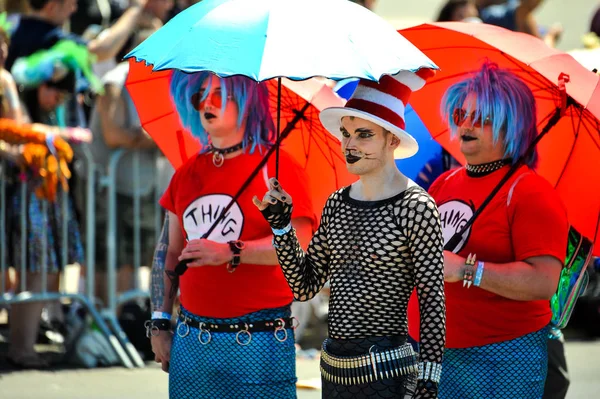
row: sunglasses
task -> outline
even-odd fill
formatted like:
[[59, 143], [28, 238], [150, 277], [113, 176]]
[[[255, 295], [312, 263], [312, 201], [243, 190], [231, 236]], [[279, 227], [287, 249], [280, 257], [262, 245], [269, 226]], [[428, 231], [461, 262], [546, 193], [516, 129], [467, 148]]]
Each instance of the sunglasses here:
[[[203, 93], [196, 93], [192, 95], [190, 100], [193, 107], [198, 111], [199, 111], [203, 108], [205, 104], [207, 99], [210, 99], [211, 104], [215, 105], [217, 104], [221, 105], [223, 98], [221, 91], [213, 91], [215, 92], [209, 93], [205, 99], [201, 100]], [[231, 95], [227, 95], [227, 100], [231, 100], [233, 98]]]
[[455, 125], [459, 127], [463, 125], [468, 118], [470, 118], [473, 127], [479, 128], [483, 126], [491, 125], [492, 121], [489, 117], [483, 118], [483, 122], [481, 117], [476, 118], [476, 111], [469, 113], [465, 110], [461, 108], [458, 108], [453, 111], [453, 120]]

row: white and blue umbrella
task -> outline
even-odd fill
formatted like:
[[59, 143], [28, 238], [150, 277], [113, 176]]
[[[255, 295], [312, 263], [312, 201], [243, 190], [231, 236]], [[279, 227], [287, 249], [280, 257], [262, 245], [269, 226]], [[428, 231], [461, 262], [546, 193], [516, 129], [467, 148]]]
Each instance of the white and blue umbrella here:
[[387, 22], [366, 8], [346, 0], [204, 0], [183, 11], [127, 55], [152, 65], [154, 70], [175, 69], [187, 72], [210, 71], [222, 77], [237, 75], [243, 75], [259, 81], [280, 77], [286, 77], [293, 80], [302, 80], [315, 76], [321, 76], [337, 80], [352, 77], [379, 80], [384, 74], [394, 74], [402, 70], [415, 71], [424, 67], [437, 69], [436, 65], [410, 42], [403, 37]]

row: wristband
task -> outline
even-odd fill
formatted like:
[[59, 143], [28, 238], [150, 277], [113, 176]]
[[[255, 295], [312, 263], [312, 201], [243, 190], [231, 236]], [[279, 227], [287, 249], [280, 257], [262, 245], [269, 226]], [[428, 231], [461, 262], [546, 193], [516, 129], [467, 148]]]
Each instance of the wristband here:
[[273, 234], [279, 236], [286, 234], [290, 231], [291, 231], [292, 227], [291, 223], [288, 223], [288, 225], [281, 229], [278, 229], [272, 228]]
[[152, 314], [151, 318], [152, 320], [156, 320], [163, 319], [170, 320], [172, 319], [172, 315], [170, 313], [158, 311], [154, 311]]
[[485, 263], [481, 261], [479, 261], [478, 264], [474, 281], [474, 286], [479, 287], [481, 283]]
[[160, 331], [171, 331], [171, 321], [164, 319], [157, 319], [153, 320], [148, 320], [143, 324], [146, 329], [146, 337], [150, 338], [154, 336], [158, 336], [160, 333]]
[[473, 282], [474, 273], [474, 269], [476, 258], [476, 254], [472, 254], [470, 253], [467, 258], [465, 262], [465, 267], [463, 277], [463, 287], [470, 288]]
[[419, 362], [418, 369], [418, 380], [428, 380], [437, 383], [439, 383], [441, 375], [442, 365], [438, 363], [429, 362], [425, 361], [426, 362]]

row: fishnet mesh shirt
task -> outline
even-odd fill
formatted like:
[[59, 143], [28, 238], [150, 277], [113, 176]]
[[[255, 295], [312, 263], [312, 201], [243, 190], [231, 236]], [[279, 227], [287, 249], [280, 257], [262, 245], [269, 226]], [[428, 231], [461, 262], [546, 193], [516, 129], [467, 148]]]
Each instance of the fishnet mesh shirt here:
[[343, 188], [330, 196], [323, 210], [320, 227], [314, 235], [306, 253], [300, 247], [294, 230], [273, 239], [280, 264], [296, 299], [306, 301], [316, 295], [329, 279], [331, 286], [331, 297], [329, 305], [329, 337], [336, 339], [366, 338], [372, 336], [407, 335], [407, 305], [413, 289], [417, 287], [421, 316], [420, 361], [441, 363], [445, 341], [445, 309], [443, 259], [443, 240], [437, 207], [433, 199], [420, 187], [412, 186], [403, 192], [391, 198], [379, 201], [356, 201], [349, 196], [350, 187]]

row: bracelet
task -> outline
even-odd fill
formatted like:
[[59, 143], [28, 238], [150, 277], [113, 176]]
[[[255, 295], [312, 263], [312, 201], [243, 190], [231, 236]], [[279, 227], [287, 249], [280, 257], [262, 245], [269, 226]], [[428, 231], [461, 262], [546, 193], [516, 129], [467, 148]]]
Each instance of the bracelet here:
[[429, 362], [425, 361], [426, 362], [419, 362], [418, 369], [418, 380], [428, 380], [437, 383], [439, 383], [441, 375], [442, 365], [438, 363]]
[[152, 320], [163, 319], [170, 320], [172, 319], [172, 315], [170, 313], [158, 311], [154, 311], [152, 314], [151, 318]]
[[474, 280], [474, 286], [479, 287], [481, 284], [482, 277], [485, 263], [481, 261], [479, 261], [478, 264], [475, 277]]
[[160, 333], [160, 331], [171, 331], [171, 320], [161, 319], [155, 319], [153, 320], [148, 320], [143, 324], [146, 329], [146, 338], [150, 338], [153, 336], [158, 336]]
[[476, 254], [472, 254], [470, 253], [467, 258], [465, 262], [465, 268], [463, 276], [463, 287], [465, 287], [465, 285], [469, 289], [473, 282], [474, 267], [476, 258]]
[[279, 236], [287, 234], [292, 228], [292, 227], [291, 223], [288, 223], [288, 225], [281, 229], [278, 229], [272, 228], [273, 234]]

